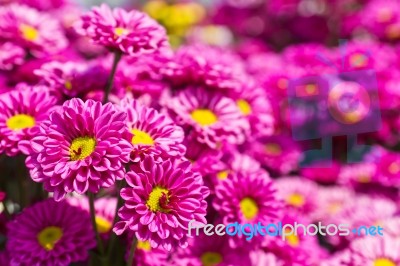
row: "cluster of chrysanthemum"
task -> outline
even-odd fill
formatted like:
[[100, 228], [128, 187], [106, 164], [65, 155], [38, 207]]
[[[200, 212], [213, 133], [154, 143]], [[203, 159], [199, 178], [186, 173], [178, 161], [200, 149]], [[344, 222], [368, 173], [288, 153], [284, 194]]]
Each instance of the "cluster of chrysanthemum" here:
[[[386, 41], [398, 41], [400, 37], [400, 3], [396, 0], [294, 0], [290, 1], [282, 0], [271, 1], [255, 0], [250, 1], [236, 0], [223, 0], [216, 6], [213, 19], [217, 22], [228, 26], [236, 32], [242, 35], [263, 39], [267, 38], [275, 45], [282, 47], [283, 43], [291, 43], [295, 41], [330, 42], [332, 35], [343, 37], [371, 37]], [[230, 19], [234, 16], [235, 20]]]
[[[130, 258], [131, 245], [136, 245], [134, 265], [305, 265], [392, 266], [400, 264], [400, 241], [398, 207], [400, 179], [400, 155], [395, 151], [399, 140], [400, 95], [396, 87], [400, 74], [400, 59], [397, 54], [397, 47], [377, 42], [350, 42], [345, 50], [316, 44], [293, 45], [278, 53], [257, 49], [251, 44], [241, 46], [239, 51], [196, 43], [184, 45], [174, 51], [169, 47], [165, 29], [146, 14], [136, 10], [111, 9], [105, 4], [81, 15], [78, 7], [62, 1], [54, 1], [48, 6], [31, 1], [0, 5], [0, 154], [13, 158], [24, 156], [31, 179], [50, 193], [51, 198], [32, 204], [9, 218], [1, 217], [0, 225], [5, 225], [6, 249], [0, 253], [0, 265], [68, 265], [74, 262], [88, 262], [89, 252], [100, 254], [99, 239], [95, 239], [95, 229], [100, 235], [100, 241], [107, 247], [113, 243], [113, 233], [118, 234], [126, 260]], [[317, 141], [310, 143], [295, 142], [291, 135], [291, 126], [301, 114], [289, 113], [287, 91], [291, 80], [313, 75], [329, 74], [341, 80], [341, 72], [371, 70], [377, 75], [383, 127], [379, 132], [366, 134], [360, 140], [373, 146], [361, 155], [361, 164], [349, 165], [341, 156], [334, 156], [334, 160], [315, 163], [310, 167], [301, 169], [303, 151], [319, 145]], [[258, 223], [309, 224], [318, 222], [339, 224], [344, 223], [351, 227], [380, 225], [386, 229], [384, 237], [352, 236], [344, 237], [290, 236], [284, 241], [277, 237], [263, 237], [259, 235], [248, 242], [242, 234], [234, 237], [207, 236], [187, 237], [190, 220], [202, 223]], [[234, 8], [250, 5], [254, 9], [261, 1], [228, 1]], [[336, 152], [346, 154], [346, 139], [337, 138], [335, 146], [345, 148]], [[90, 216], [91, 208], [87, 196], [96, 198], [94, 218]], [[271, 1], [270, 9], [275, 11], [281, 1]], [[117, 207], [118, 196], [122, 199], [122, 205]]]

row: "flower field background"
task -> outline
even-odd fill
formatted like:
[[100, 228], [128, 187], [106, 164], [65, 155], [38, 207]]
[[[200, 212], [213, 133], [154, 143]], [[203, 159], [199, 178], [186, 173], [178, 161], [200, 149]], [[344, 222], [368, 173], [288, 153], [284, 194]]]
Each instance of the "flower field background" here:
[[[103, 3], [88, 9], [75, 2], [64, 0], [0, 0], [0, 266], [128, 265], [167, 266], [400, 266], [400, 260], [400, 88], [400, 0], [313, 0], [127, 1], [116, 8]], [[344, 235], [290, 235], [284, 240], [280, 237], [256, 235], [249, 241], [245, 235], [187, 235], [192, 220], [205, 224], [271, 224], [346, 224], [350, 228], [378, 226], [383, 228], [383, 236], [373, 236], [365, 233]]]

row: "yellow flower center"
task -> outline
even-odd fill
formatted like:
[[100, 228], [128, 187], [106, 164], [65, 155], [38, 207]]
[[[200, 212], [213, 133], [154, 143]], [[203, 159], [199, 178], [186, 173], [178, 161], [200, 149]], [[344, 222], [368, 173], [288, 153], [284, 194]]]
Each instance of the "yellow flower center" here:
[[143, 131], [136, 129], [132, 129], [131, 132], [134, 135], [131, 140], [132, 144], [137, 145], [147, 145], [151, 146], [154, 145], [154, 139], [147, 133]]
[[281, 146], [278, 144], [274, 143], [270, 143], [265, 145], [265, 150], [268, 155], [273, 156], [277, 156], [281, 155], [282, 151]]
[[225, 180], [228, 176], [229, 175], [229, 171], [228, 170], [224, 170], [217, 173], [217, 178], [221, 180]]
[[292, 232], [289, 236], [289, 231], [290, 230], [286, 229], [286, 240], [290, 246], [295, 247], [297, 247], [299, 245], [300, 241], [298, 236], [293, 233]]
[[247, 220], [251, 220], [252, 219], [257, 215], [259, 210], [257, 204], [252, 198], [246, 197], [240, 201], [240, 209], [243, 215]]
[[129, 30], [126, 29], [121, 27], [118, 27], [114, 29], [114, 34], [118, 37], [119, 37], [128, 33], [129, 33]]
[[149, 251], [151, 250], [151, 246], [149, 241], [142, 241], [138, 240], [137, 245], [137, 249], [143, 250], [145, 251]]
[[18, 114], [9, 118], [6, 122], [7, 127], [12, 130], [19, 130], [27, 128], [31, 128], [31, 127], [35, 126], [35, 118], [29, 115], [23, 114]]
[[112, 226], [112, 224], [107, 220], [99, 216], [96, 216], [95, 219], [97, 231], [102, 234], [107, 233], [109, 232]]
[[331, 203], [328, 207], [328, 212], [332, 214], [334, 214], [338, 212], [342, 207], [342, 204], [341, 204], [337, 202], [333, 202], [335, 203]]
[[222, 262], [222, 258], [221, 254], [220, 254], [216, 252], [205, 252], [201, 257], [202, 266], [214, 266]]
[[95, 139], [91, 137], [86, 136], [84, 137], [79, 137], [74, 139], [71, 144], [69, 152], [70, 152], [70, 156], [71, 160], [75, 161], [77, 160], [81, 160], [91, 155], [95, 149], [96, 145], [96, 141]]
[[38, 39], [39, 35], [39, 33], [37, 29], [29, 25], [23, 24], [22, 23], [19, 27], [19, 29], [22, 34], [23, 38], [29, 41], [34, 41]]
[[299, 193], [292, 193], [286, 200], [286, 202], [290, 205], [296, 207], [300, 207], [304, 205], [305, 201], [305, 200], [304, 196]]
[[217, 123], [217, 116], [211, 110], [207, 109], [195, 109], [191, 114], [192, 119], [196, 122], [202, 126], [208, 126], [214, 124], [216, 121]]
[[381, 259], [376, 259], [374, 262], [374, 266], [396, 266], [396, 263], [391, 260], [384, 258], [379, 258]]
[[237, 101], [237, 104], [239, 108], [243, 115], [247, 116], [247, 115], [251, 114], [252, 110], [251, 105], [245, 100], [241, 99]]
[[169, 192], [167, 189], [157, 186], [153, 188], [153, 189], [149, 196], [148, 201], [147, 199], [146, 204], [151, 211], [154, 212], [159, 212], [157, 211], [163, 212], [167, 212], [169, 211], [165, 208], [169, 201]]
[[398, 174], [400, 171], [400, 164], [397, 162], [393, 162], [389, 165], [388, 169], [391, 174]]
[[358, 67], [365, 67], [367, 65], [368, 61], [368, 57], [363, 54], [359, 53], [351, 56], [350, 60], [351, 66]]
[[67, 90], [71, 90], [72, 89], [72, 85], [71, 81], [68, 81], [68, 79], [65, 83], [65, 87]]
[[53, 249], [54, 249], [56, 243], [62, 238], [63, 234], [62, 229], [59, 227], [53, 226], [49, 226], [40, 231], [37, 237], [39, 243], [45, 250], [49, 251]]

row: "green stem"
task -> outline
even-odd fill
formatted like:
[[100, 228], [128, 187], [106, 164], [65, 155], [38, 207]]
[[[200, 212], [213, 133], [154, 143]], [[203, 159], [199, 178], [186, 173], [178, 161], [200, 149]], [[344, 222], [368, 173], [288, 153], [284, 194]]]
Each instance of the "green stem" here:
[[122, 53], [119, 51], [115, 51], [114, 54], [114, 58], [112, 67], [111, 72], [108, 78], [103, 99], [103, 102], [104, 104], [108, 102], [110, 93], [113, 86], [115, 75], [117, 68], [118, 64], [122, 57]]
[[30, 177], [28, 175], [28, 171], [25, 164], [25, 156], [20, 154], [17, 158], [17, 170], [16, 168], [17, 179], [19, 191], [19, 204], [21, 209], [22, 209], [29, 204], [30, 199], [29, 194], [30, 190], [29, 189], [29, 181]]
[[95, 217], [94, 197], [94, 195], [92, 192], [88, 192], [89, 200], [90, 211], [90, 215], [92, 226], [96, 236], [97, 246], [100, 253], [100, 257], [103, 257], [104, 255], [104, 247], [99, 233], [97, 229]]
[[136, 238], [137, 237], [133, 236], [131, 244], [131, 246], [129, 254], [129, 258], [127, 262], [127, 266], [132, 266], [133, 264], [134, 255], [136, 247]]
[[[116, 208], [115, 211], [113, 222], [113, 228], [118, 221], [119, 220], [118, 211], [122, 206], [123, 202], [123, 200], [120, 194], [120, 192], [125, 183], [124, 181], [120, 181], [118, 182], [117, 191], [118, 195]], [[114, 232], [111, 232], [107, 253], [107, 258], [110, 258], [111, 253], [112, 254], [115, 244], [116, 244], [117, 236]]]

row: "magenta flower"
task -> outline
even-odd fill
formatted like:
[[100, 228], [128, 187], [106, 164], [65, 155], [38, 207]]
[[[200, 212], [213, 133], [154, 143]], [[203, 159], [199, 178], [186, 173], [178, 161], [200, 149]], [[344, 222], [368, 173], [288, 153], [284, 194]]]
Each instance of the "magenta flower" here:
[[[337, 224], [344, 223], [349, 224], [350, 228], [358, 228], [361, 226], [378, 226], [378, 225], [382, 227], [384, 222], [395, 215], [397, 211], [397, 207], [395, 203], [388, 199], [379, 197], [363, 196], [358, 196], [351, 201], [346, 204], [342, 210], [341, 210], [331, 219], [332, 223]], [[351, 234], [345, 237], [350, 240], [359, 237], [356, 235]]]
[[338, 176], [338, 183], [345, 185], [355, 186], [364, 184], [377, 183], [377, 177], [376, 173], [377, 171], [377, 167], [376, 163], [368, 162], [362, 162], [362, 163], [351, 165], [344, 165], [341, 169]]
[[25, 52], [24, 49], [10, 42], [7, 42], [0, 45], [0, 70], [11, 70], [14, 66], [21, 65], [24, 61], [25, 56]]
[[[134, 261], [132, 266], [154, 266], [167, 265], [169, 254], [169, 252], [165, 250], [160, 247], [156, 248], [151, 247], [150, 241], [143, 241], [137, 240], [134, 256]], [[129, 244], [126, 250], [130, 251], [132, 240], [132, 236], [129, 236]], [[128, 259], [129, 257], [129, 252], [127, 252], [125, 258]], [[133, 235], [133, 233], [129, 234]]]
[[[299, 227], [297, 235], [295, 234], [290, 234], [290, 229], [287, 229], [285, 240], [278, 236], [266, 236], [262, 246], [265, 250], [274, 254], [279, 258], [285, 261], [285, 265], [313, 265], [320, 260], [323, 254], [322, 250], [319, 246], [317, 236], [307, 235], [306, 236], [303, 228]], [[294, 226], [295, 222], [299, 224], [308, 225], [313, 222], [303, 216], [288, 213], [281, 219], [282, 225], [290, 225]]]
[[192, 166], [194, 171], [199, 172], [203, 176], [209, 174], [214, 173], [220, 169], [219, 164], [220, 166], [220, 160], [222, 156], [222, 151], [218, 150], [212, 149], [208, 146], [206, 144], [200, 143], [192, 137], [186, 137], [185, 140], [185, 146], [187, 147], [185, 155], [185, 158], [192, 162]]
[[264, 90], [256, 85], [255, 82], [249, 79], [243, 85], [240, 91], [235, 93], [231, 93], [231, 96], [235, 101], [241, 112], [248, 120], [251, 127], [251, 133], [250, 137], [255, 138], [265, 136], [269, 136], [273, 134], [275, 121], [274, 120], [272, 107], [270, 103]]
[[[148, 55], [133, 59], [127, 58], [122, 59], [119, 65], [115, 78], [115, 83], [114, 83], [116, 94], [122, 98], [128, 95], [136, 98], [143, 95], [150, 95], [155, 98], [159, 98], [168, 87], [168, 83], [163, 80], [163, 76], [161, 75], [160, 70], [164, 63], [162, 60], [155, 56]], [[111, 65], [110, 61], [107, 65]]]
[[400, 155], [397, 153], [387, 151], [382, 154], [382, 156], [379, 160], [376, 171], [376, 178], [382, 183], [390, 186], [399, 185], [400, 183]]
[[52, 109], [54, 109], [57, 99], [49, 95], [43, 87], [31, 87], [20, 85], [13, 91], [2, 94], [0, 98], [0, 153], [5, 153], [9, 156], [14, 156], [22, 152], [28, 154], [27, 150], [23, 146], [28, 145], [30, 140], [37, 135], [39, 127], [43, 121], [47, 119]]
[[103, 45], [113, 50], [119, 50], [130, 55], [139, 55], [157, 52], [161, 49], [168, 49], [169, 47], [165, 29], [146, 14], [139, 11], [133, 10], [129, 12], [119, 8], [111, 9], [105, 3], [99, 7], [95, 7], [89, 12], [83, 15], [76, 27], [77, 32], [90, 38], [94, 43]]
[[119, 235], [126, 230], [134, 231], [138, 240], [143, 241], [149, 241], [152, 248], [161, 247], [168, 250], [178, 245], [182, 247], [187, 247], [187, 231], [190, 220], [194, 220], [203, 223], [207, 223], [205, 218], [207, 205], [205, 199], [209, 193], [208, 188], [204, 186], [200, 175], [192, 171], [189, 161], [168, 160], [157, 163], [151, 156], [145, 158], [142, 162], [132, 165], [131, 171], [127, 173], [126, 180], [129, 186], [121, 190], [121, 195], [125, 202], [124, 206], [120, 209], [118, 214], [121, 219], [115, 226], [113, 230]]
[[309, 218], [313, 216], [317, 208], [318, 196], [318, 186], [313, 182], [306, 179], [301, 178], [297, 177], [283, 177], [276, 180], [276, 184], [278, 192], [279, 197], [285, 202], [288, 209], [292, 212], [300, 214]]
[[0, 30], [2, 33], [0, 39], [12, 42], [19, 46], [23, 47], [27, 49], [36, 56], [41, 56], [45, 54], [52, 54], [58, 52], [67, 47], [67, 42], [59, 22], [49, 15], [38, 11], [32, 8], [22, 5], [14, 4], [4, 6], [0, 6], [0, 22], [1, 20]]
[[351, 265], [365, 265], [388, 266], [395, 266], [400, 264], [400, 253], [397, 251], [400, 250], [400, 239], [393, 238], [386, 236], [382, 237], [366, 237], [356, 240], [352, 243], [350, 248], [351, 252]]
[[180, 92], [177, 96], [172, 98], [167, 104], [168, 108], [172, 111], [178, 124], [189, 127], [194, 130], [194, 134], [199, 142], [207, 144], [210, 148], [215, 148], [225, 142], [236, 144], [242, 144], [249, 130], [249, 124], [238, 108], [234, 101], [219, 94], [212, 94], [199, 87], [194, 88], [189, 88]]
[[[117, 199], [109, 197], [98, 198], [94, 203], [95, 211], [95, 218], [96, 226], [98, 231], [104, 238], [108, 238], [113, 225], [114, 217], [116, 211]], [[66, 200], [72, 205], [78, 207], [85, 211], [89, 214], [90, 209], [89, 202], [87, 197], [78, 198], [74, 197], [71, 197]]]
[[52, 113], [47, 121], [42, 124], [40, 130], [31, 141], [33, 152], [27, 160], [27, 165], [30, 169], [31, 176], [34, 181], [44, 183], [44, 188], [50, 192], [54, 192], [54, 198], [58, 201], [64, 198], [66, 194], [73, 191], [82, 194], [88, 191], [97, 193], [101, 187], [111, 187], [116, 180], [123, 179], [125, 174], [124, 163], [128, 163], [131, 146], [123, 137], [127, 132], [125, 125], [126, 114], [118, 111], [111, 103], [103, 105], [99, 102], [89, 100], [85, 102], [79, 99], [73, 99], [65, 102], [60, 110]]
[[149, 155], [172, 157], [182, 156], [185, 151], [185, 147], [182, 143], [184, 138], [184, 131], [172, 121], [172, 119], [152, 108], [144, 106], [135, 100], [125, 99], [119, 105], [121, 111], [125, 112], [127, 115], [127, 126], [131, 133], [129, 136], [129, 140], [132, 144], [133, 148], [133, 160], [138, 161], [141, 157]]
[[171, 265], [177, 266], [181, 265], [202, 266], [208, 265], [210, 266], [215, 265], [226, 266], [230, 265], [245, 266], [250, 265], [250, 260], [249, 255], [243, 250], [236, 250], [229, 247], [228, 240], [228, 236], [218, 236], [216, 235], [208, 236], [201, 234], [190, 239], [188, 248], [179, 248], [176, 253], [172, 256]]
[[[277, 198], [276, 192], [272, 181], [267, 172], [261, 170], [255, 173], [236, 173], [218, 184], [215, 189], [215, 197], [213, 205], [221, 217], [224, 224], [235, 223], [243, 224], [247, 223], [256, 224], [259, 222], [266, 224], [277, 221], [280, 214], [281, 203]], [[239, 235], [234, 237], [229, 238], [229, 243], [233, 248], [251, 245], [252, 247], [260, 242], [264, 238], [259, 235], [254, 237], [250, 242], [246, 241], [244, 235]]]
[[394, 0], [372, 0], [367, 3], [367, 5], [361, 10], [360, 14], [361, 20], [359, 24], [363, 25], [370, 33], [381, 39], [390, 40], [388, 41], [398, 40], [400, 37], [400, 10], [399, 12], [400, 5], [398, 1]]
[[[89, 72], [90, 68], [88, 64], [77, 62], [62, 62], [52, 61], [41, 66], [41, 68], [34, 71], [35, 74], [40, 77], [45, 83], [59, 94], [61, 93], [70, 96], [75, 96], [84, 90], [89, 88], [91, 81], [86, 73]], [[96, 77], [92, 76], [92, 80]]]
[[281, 174], [287, 174], [294, 170], [298, 167], [302, 155], [301, 150], [299, 146], [290, 136], [282, 135], [275, 135], [268, 137], [263, 137], [255, 141], [251, 142], [245, 146], [249, 155], [253, 156], [257, 160], [264, 166], [268, 167], [272, 171]]
[[46, 266], [63, 265], [68, 265], [73, 262], [77, 262], [87, 260], [89, 253], [88, 251], [96, 245], [94, 234], [90, 222], [89, 215], [84, 211], [65, 202], [56, 202], [52, 199], [47, 199], [23, 210], [21, 214], [8, 224], [7, 245], [7, 249], [10, 255], [11, 265], [42, 265]]
[[321, 221], [325, 224], [330, 224], [333, 218], [341, 211], [345, 208], [348, 202], [352, 202], [355, 198], [355, 194], [354, 191], [345, 187], [335, 186], [331, 187], [323, 187], [319, 188], [318, 192], [318, 196], [317, 209], [314, 216], [317, 221]]
[[199, 45], [185, 46], [181, 47], [176, 53], [173, 59], [166, 66], [164, 73], [167, 78], [174, 84], [184, 84], [189, 85], [198, 84], [210, 89], [231, 90], [239, 90], [246, 76], [244, 65], [240, 58], [232, 53], [221, 48], [203, 45]]

